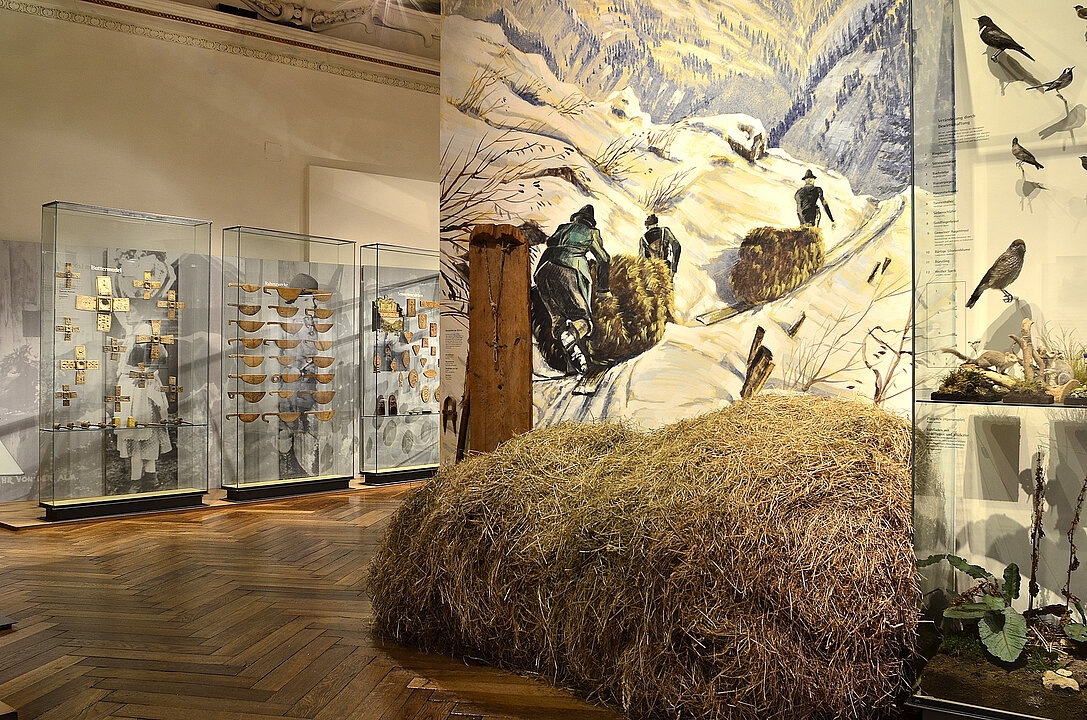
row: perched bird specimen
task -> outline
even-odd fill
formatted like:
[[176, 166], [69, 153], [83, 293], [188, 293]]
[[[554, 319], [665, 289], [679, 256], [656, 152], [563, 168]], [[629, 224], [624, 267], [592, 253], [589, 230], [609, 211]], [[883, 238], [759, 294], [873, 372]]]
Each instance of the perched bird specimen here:
[[1083, 156], [1080, 156], [1081, 164], [1086, 171], [1087, 169], [1087, 155]]
[[984, 275], [967, 302], [965, 307], [972, 308], [985, 290], [990, 289], [1002, 290], [1004, 297], [1004, 303], [1011, 303], [1015, 298], [1005, 289], [1018, 278], [1023, 266], [1025, 254], [1025, 242], [1021, 239], [1015, 239], [1007, 250], [1000, 255]]
[[1024, 48], [1009, 35], [998, 27], [989, 16], [984, 15], [976, 18], [979, 24], [980, 38], [986, 45], [999, 51], [990, 58], [994, 60], [1007, 50], [1013, 50], [1019, 52], [1031, 60], [1035, 60]]
[[1023, 164], [1029, 164], [1039, 169], [1044, 169], [1044, 167], [1035, 157], [1032, 153], [1019, 144], [1017, 137], [1013, 137], [1011, 146], [1013, 156], [1017, 159], [1016, 166], [1022, 168]]
[[1041, 90], [1043, 94], [1050, 91], [1055, 91], [1057, 96], [1063, 100], [1064, 98], [1060, 91], [1070, 85], [1073, 79], [1073, 74], [1074, 66], [1065, 69], [1059, 77], [1049, 82], [1034, 86], [1029, 87], [1026, 89], [1037, 89]]
[[1081, 5], [1077, 5], [1073, 7], [1076, 11], [1079, 18], [1087, 20], [1087, 8]]

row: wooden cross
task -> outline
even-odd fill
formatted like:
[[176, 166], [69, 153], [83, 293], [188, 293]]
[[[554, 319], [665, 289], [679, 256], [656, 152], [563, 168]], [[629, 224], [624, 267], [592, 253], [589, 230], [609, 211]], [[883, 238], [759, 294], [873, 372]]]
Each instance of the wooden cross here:
[[121, 412], [121, 403], [126, 402], [131, 402], [131, 397], [122, 395], [121, 393], [122, 389], [120, 385], [115, 386], [114, 394], [110, 396], [106, 396], [104, 399], [106, 403], [114, 403], [114, 408], [115, 412]]
[[184, 391], [184, 387], [177, 384], [177, 378], [174, 376], [169, 376], [169, 384], [161, 387], [161, 390], [168, 395], [172, 401], [176, 401], [178, 394]]
[[133, 280], [133, 288], [143, 288], [143, 300], [149, 300], [151, 296], [151, 290], [160, 289], [161, 287], [161, 282], [152, 280], [152, 271], [144, 271], [144, 280]]
[[109, 343], [103, 346], [103, 352], [110, 353], [110, 360], [115, 361], [119, 359], [119, 354], [127, 349], [126, 346], [118, 342], [117, 338], [113, 337], [110, 337]]
[[78, 392], [70, 389], [70, 385], [64, 384], [62, 387], [62, 391], [55, 392], [55, 398], [63, 400], [63, 406], [67, 407], [71, 405], [71, 400], [78, 397]]
[[64, 334], [63, 341], [71, 341], [73, 332], [77, 332], [81, 329], [77, 326], [74, 326], [71, 318], [65, 317], [64, 320], [64, 324], [55, 326], [57, 333], [63, 332]]
[[72, 263], [65, 263], [65, 272], [55, 272], [55, 277], [65, 279], [65, 289], [72, 289], [72, 278], [80, 278], [80, 273], [72, 272]]
[[97, 312], [96, 327], [99, 332], [108, 332], [111, 328], [112, 312], [127, 312], [130, 308], [130, 298], [116, 298], [112, 296], [112, 282], [108, 276], [98, 276], [96, 280], [97, 296], [76, 296], [76, 309]]
[[129, 377], [138, 380], [138, 388], [146, 388], [146, 380], [155, 378], [155, 371], [148, 371], [143, 363], [138, 363], [139, 371], [129, 371]]
[[156, 306], [163, 308], [168, 308], [168, 319], [176, 319], [176, 311], [185, 308], [185, 302], [176, 300], [176, 291], [170, 290], [167, 294], [167, 300], [158, 302]]
[[95, 360], [88, 361], [86, 358], [86, 346], [80, 345], [74, 348], [75, 356], [75, 360], [61, 360], [60, 365], [61, 369], [76, 371], [75, 384], [80, 385], [85, 384], [86, 380], [86, 370], [97, 370], [101, 367], [99, 361]]
[[161, 335], [161, 320], [150, 320], [152, 332], [150, 335], [142, 334], [137, 334], [135, 343], [146, 343], [151, 345], [150, 354], [150, 359], [159, 359], [161, 356], [161, 345], [170, 345], [174, 344], [174, 335]]

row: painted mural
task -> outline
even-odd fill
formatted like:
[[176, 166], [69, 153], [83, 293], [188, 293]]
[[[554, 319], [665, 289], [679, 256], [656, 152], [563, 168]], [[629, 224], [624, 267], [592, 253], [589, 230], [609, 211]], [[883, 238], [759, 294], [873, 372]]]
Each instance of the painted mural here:
[[622, 418], [648, 428], [719, 407], [755, 390], [785, 389], [862, 397], [891, 407], [908, 408], [911, 366], [909, 91], [906, 0], [643, 0], [575, 0], [504, 2], [482, 1], [446, 4], [442, 74], [442, 227], [445, 347], [463, 356], [443, 358], [443, 392], [455, 401], [462, 391], [467, 312], [466, 237], [474, 225], [491, 222], [519, 224], [533, 245], [534, 420], [537, 425]]

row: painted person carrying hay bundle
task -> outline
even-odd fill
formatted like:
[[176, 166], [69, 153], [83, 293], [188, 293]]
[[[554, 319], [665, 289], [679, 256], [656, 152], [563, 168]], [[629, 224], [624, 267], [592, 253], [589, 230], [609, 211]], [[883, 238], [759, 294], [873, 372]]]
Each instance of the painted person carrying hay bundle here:
[[586, 205], [571, 216], [570, 222], [562, 224], [547, 241], [547, 246], [536, 267], [532, 292], [532, 333], [543, 358], [551, 367], [569, 374], [585, 375], [641, 354], [658, 343], [663, 337], [666, 323], [674, 316], [674, 303], [671, 268], [665, 261], [624, 255], [610, 256], [604, 248], [592, 205]]

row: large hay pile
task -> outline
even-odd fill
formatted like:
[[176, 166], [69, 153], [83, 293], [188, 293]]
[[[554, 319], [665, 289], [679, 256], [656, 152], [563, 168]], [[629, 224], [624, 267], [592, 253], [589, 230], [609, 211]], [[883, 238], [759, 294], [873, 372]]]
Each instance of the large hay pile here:
[[818, 227], [785, 228], [759, 227], [748, 233], [741, 243], [738, 261], [733, 267], [730, 278], [734, 296], [751, 304], [759, 304], [779, 298], [797, 287], [823, 266], [825, 260], [823, 236]]
[[[609, 277], [610, 295], [594, 294], [592, 305], [594, 328], [587, 342], [588, 356], [593, 367], [604, 368], [641, 354], [661, 341], [667, 324], [674, 312], [674, 297], [671, 273], [666, 262], [618, 254], [611, 259]], [[534, 293], [531, 316], [533, 335], [536, 339], [538, 348], [547, 363], [558, 371], [569, 372], [566, 356], [554, 333], [551, 316]]]
[[377, 631], [428, 649], [469, 653], [513, 669], [535, 672], [596, 700], [619, 706], [633, 718], [800, 720], [807, 718], [874, 718], [884, 711], [899, 688], [900, 674], [914, 634], [917, 606], [910, 538], [909, 426], [872, 406], [827, 398], [770, 394], [644, 435], [618, 425], [565, 425], [534, 431], [444, 471], [409, 497], [393, 519], [370, 574]]

